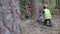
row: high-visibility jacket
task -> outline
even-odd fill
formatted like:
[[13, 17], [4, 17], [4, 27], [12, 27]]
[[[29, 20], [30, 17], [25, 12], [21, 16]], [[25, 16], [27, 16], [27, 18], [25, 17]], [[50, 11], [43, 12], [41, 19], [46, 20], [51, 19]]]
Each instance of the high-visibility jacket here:
[[51, 19], [51, 14], [49, 9], [44, 9], [44, 13], [45, 11], [44, 15], [44, 19]]

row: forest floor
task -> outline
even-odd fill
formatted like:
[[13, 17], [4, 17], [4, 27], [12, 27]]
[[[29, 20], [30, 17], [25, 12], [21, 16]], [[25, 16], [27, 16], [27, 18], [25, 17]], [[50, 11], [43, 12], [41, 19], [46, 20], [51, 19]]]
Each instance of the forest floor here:
[[56, 15], [53, 15], [52, 17], [52, 21], [51, 19], [53, 27], [52, 28], [50, 27], [45, 26], [41, 24], [40, 24], [37, 22], [33, 20], [27, 19], [27, 20], [22, 22], [21, 27], [22, 25], [22, 34], [60, 34], [60, 16]]

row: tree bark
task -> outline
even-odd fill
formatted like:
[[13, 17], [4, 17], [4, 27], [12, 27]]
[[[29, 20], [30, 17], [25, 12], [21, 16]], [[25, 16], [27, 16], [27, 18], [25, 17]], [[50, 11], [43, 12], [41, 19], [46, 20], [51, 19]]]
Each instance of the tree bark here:
[[31, 6], [32, 12], [31, 10], [32, 14], [32, 19], [36, 19], [38, 15], [39, 11], [39, 0], [32, 0], [32, 8]]
[[[19, 1], [18, 0], [1, 0], [1, 3], [2, 3], [2, 22], [5, 28], [5, 29], [7, 29], [7, 30], [5, 30], [5, 31], [4, 30], [2, 31], [5, 34], [9, 33], [9, 34], [21, 34], [20, 30], [21, 30], [21, 26], [20, 25], [21, 24], [21, 19], [19, 17], [20, 15], [19, 3], [18, 3]], [[3, 28], [4, 29], [4, 28]], [[4, 31], [4, 32], [3, 31]]]
[[46, 3], [44, 1], [44, 0], [42, 0], [42, 4]]

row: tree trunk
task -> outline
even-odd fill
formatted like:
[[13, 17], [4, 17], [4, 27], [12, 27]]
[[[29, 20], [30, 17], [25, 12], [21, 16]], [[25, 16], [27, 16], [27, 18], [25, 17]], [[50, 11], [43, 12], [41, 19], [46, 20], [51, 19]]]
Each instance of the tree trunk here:
[[32, 12], [32, 19], [36, 19], [38, 15], [39, 11], [39, 0], [32, 0], [32, 8], [31, 6]]
[[51, 4], [51, 0], [49, 0], [49, 4]]
[[[2, 3], [2, 22], [5, 28], [5, 31], [3, 29], [4, 29], [4, 28], [0, 29], [3, 30], [2, 32], [5, 34], [21, 34], [20, 30], [21, 30], [21, 27], [20, 24], [21, 24], [21, 20], [19, 19], [19, 16], [20, 16], [20, 9], [19, 9], [19, 3], [18, 3], [18, 0], [1, 0], [1, 3]], [[4, 31], [4, 32], [3, 31]]]
[[44, 4], [44, 0], [42, 0], [42, 4]]
[[59, 10], [59, 15], [60, 13], [60, 8]]

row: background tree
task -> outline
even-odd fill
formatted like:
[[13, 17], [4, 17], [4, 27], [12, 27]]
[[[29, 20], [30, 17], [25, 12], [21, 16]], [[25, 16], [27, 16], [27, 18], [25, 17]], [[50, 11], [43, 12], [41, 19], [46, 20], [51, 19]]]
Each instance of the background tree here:
[[20, 0], [21, 6], [20, 4], [21, 9], [20, 7], [21, 12], [21, 16], [22, 20], [25, 20], [27, 15], [29, 14], [27, 14], [28, 10], [28, 6], [31, 4], [31, 0]]

